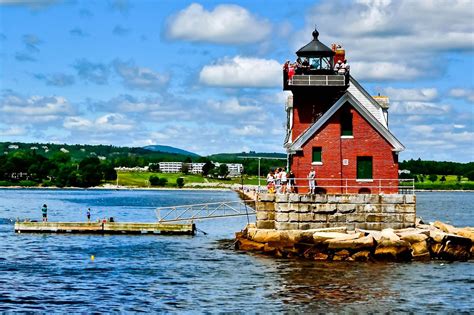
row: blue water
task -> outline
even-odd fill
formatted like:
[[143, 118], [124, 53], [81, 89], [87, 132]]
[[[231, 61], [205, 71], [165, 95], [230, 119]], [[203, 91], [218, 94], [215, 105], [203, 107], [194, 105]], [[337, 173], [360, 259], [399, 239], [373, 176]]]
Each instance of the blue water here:
[[[121, 221], [149, 221], [154, 219], [154, 208], [158, 206], [239, 200], [234, 192], [177, 191], [17, 190], [0, 189], [0, 311], [79, 312], [204, 312], [391, 312], [474, 312], [474, 262], [449, 263], [441, 261], [402, 263], [333, 263], [279, 259], [234, 251], [231, 240], [235, 232], [243, 228], [247, 221], [246, 217], [198, 222], [198, 228], [208, 233], [194, 236], [154, 236], [150, 235], [126, 236], [14, 234], [11, 220], [15, 217], [40, 219], [40, 208], [43, 203], [48, 203], [50, 220], [85, 220], [86, 207], [91, 207], [93, 219], [112, 216]], [[425, 221], [444, 220], [458, 226], [474, 226], [474, 193], [432, 193], [418, 193], [418, 213]], [[91, 262], [90, 255], [96, 256]]]

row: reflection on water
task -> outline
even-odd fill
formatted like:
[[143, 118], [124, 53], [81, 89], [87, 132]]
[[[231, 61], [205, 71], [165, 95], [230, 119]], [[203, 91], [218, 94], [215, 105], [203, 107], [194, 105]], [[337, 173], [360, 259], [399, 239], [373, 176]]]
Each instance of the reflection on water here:
[[[198, 227], [209, 234], [196, 236], [48, 235], [27, 234], [15, 235], [10, 218], [40, 216], [39, 207], [46, 202], [51, 208], [53, 217], [66, 220], [85, 220], [85, 208], [91, 206], [96, 216], [113, 216], [122, 221], [148, 221], [153, 219], [153, 208], [164, 205], [237, 200], [237, 195], [231, 192], [149, 191], [80, 191], [0, 190], [0, 311], [115, 312], [161, 311], [166, 312], [313, 312], [441, 312], [474, 311], [474, 267], [473, 262], [458, 262], [449, 264], [442, 261], [402, 263], [360, 263], [340, 262], [334, 263], [279, 259], [234, 251], [232, 236], [246, 224], [247, 218], [237, 218], [199, 222]], [[419, 207], [428, 221], [439, 216], [449, 216], [453, 224], [473, 225], [472, 209], [465, 204], [473, 204], [473, 194], [434, 193], [419, 195]], [[445, 211], [445, 199], [449, 199], [454, 212]]]

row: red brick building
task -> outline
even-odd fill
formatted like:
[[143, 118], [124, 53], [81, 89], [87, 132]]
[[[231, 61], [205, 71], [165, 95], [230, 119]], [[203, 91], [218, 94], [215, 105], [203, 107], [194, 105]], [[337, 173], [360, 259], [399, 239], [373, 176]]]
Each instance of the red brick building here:
[[308, 191], [308, 180], [305, 180], [312, 168], [316, 173], [316, 192], [337, 193], [398, 193], [398, 153], [405, 148], [388, 129], [388, 99], [383, 97], [371, 97], [357, 81], [347, 73], [338, 75], [334, 70], [334, 57], [337, 53], [317, 40], [319, 33], [315, 30], [313, 34], [313, 40], [295, 53], [300, 58], [305, 58], [306, 69], [289, 76], [284, 70], [284, 89], [293, 92], [287, 102], [287, 136], [285, 140], [285, 147], [289, 156], [289, 166], [296, 176], [300, 194]]

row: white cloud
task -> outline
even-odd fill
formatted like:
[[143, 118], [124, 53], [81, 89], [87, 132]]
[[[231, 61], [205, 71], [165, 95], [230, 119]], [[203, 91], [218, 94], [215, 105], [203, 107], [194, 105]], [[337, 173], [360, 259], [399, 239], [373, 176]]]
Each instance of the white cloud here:
[[201, 4], [193, 3], [170, 18], [167, 27], [167, 34], [169, 38], [201, 42], [208, 42], [224, 44], [245, 44], [259, 42], [268, 36], [271, 30], [271, 25], [267, 20], [263, 20], [254, 16], [246, 9], [237, 5], [233, 5], [225, 4], [216, 6], [212, 11], [205, 10]]
[[208, 102], [208, 106], [213, 109], [218, 113], [225, 114], [232, 114], [236, 115], [259, 112], [262, 110], [256, 106], [247, 106], [241, 105], [237, 98], [230, 98], [222, 101], [213, 100]]
[[349, 2], [342, 0], [325, 0], [306, 11], [306, 27], [292, 36], [294, 43], [294, 48], [298, 49], [309, 41], [315, 23], [320, 26], [321, 40], [328, 45], [332, 43], [340, 43], [344, 46], [355, 77], [370, 80], [402, 80], [422, 77], [428, 73], [432, 76], [442, 74], [448, 65], [439, 58], [447, 58], [440, 53], [455, 51], [474, 51], [474, 15], [473, 4], [471, 0], [443, 1], [421, 0], [417, 1], [405, 0], [392, 1], [388, 0], [369, 0]]
[[57, 120], [64, 116], [73, 112], [73, 108], [66, 98], [59, 96], [52, 96], [48, 97], [44, 96], [31, 96], [27, 98], [17, 94], [11, 93], [7, 93], [0, 101], [0, 112], [7, 114], [10, 121], [23, 121], [27, 122], [40, 121], [44, 122]]
[[226, 87], [277, 87], [281, 82], [282, 72], [280, 63], [275, 60], [242, 57], [238, 56], [231, 58], [224, 58], [212, 65], [204, 66], [199, 75], [200, 82], [207, 85]]
[[422, 73], [422, 69], [418, 69], [406, 64], [401, 62], [389, 62], [385, 61], [373, 62], [358, 61], [351, 64], [351, 74], [358, 79], [363, 80], [373, 81], [404, 80], [411, 80], [417, 77]]
[[134, 129], [134, 124], [126, 119], [126, 117], [120, 114], [112, 113], [98, 117], [97, 119], [93, 120], [77, 116], [70, 117], [66, 117], [63, 124], [64, 128], [76, 131], [82, 131], [91, 133], [104, 132], [127, 132]]
[[0, 136], [19, 136], [26, 135], [27, 131], [25, 128], [21, 127], [14, 126], [6, 129], [0, 129]]
[[408, 101], [406, 102], [392, 102], [390, 111], [395, 114], [402, 114], [425, 115], [444, 115], [451, 110], [451, 106], [447, 105], [441, 105], [429, 102], [416, 102]]
[[409, 89], [405, 89], [401, 88], [401, 89], [389, 87], [384, 89], [383, 88], [384, 93], [392, 100], [399, 101], [423, 101], [421, 102], [431, 101], [435, 100], [438, 96], [438, 92], [436, 88], [431, 88]]
[[231, 133], [238, 136], [258, 136], [263, 134], [263, 130], [253, 125], [245, 125], [245, 126], [234, 128], [231, 131]]
[[456, 98], [459, 98], [468, 100], [470, 102], [474, 102], [474, 89], [470, 89], [454, 88], [456, 89], [452, 89], [449, 91], [449, 95]]

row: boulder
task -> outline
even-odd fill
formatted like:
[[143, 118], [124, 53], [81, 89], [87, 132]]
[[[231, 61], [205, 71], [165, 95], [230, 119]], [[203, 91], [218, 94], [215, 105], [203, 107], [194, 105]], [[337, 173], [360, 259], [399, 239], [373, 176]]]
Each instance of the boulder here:
[[249, 232], [248, 234], [248, 238], [256, 242], [263, 243], [267, 243], [273, 241], [273, 242], [280, 241], [281, 237], [281, 232], [276, 230], [268, 229], [256, 229], [255, 233], [252, 236]]
[[[429, 260], [431, 257], [427, 240], [426, 239], [418, 242], [410, 242], [411, 246], [412, 256], [414, 260]], [[424, 234], [419, 234], [422, 235]]]
[[450, 234], [449, 234], [444, 237], [441, 249], [438, 254], [440, 258], [448, 260], [458, 260], [463, 261], [467, 260], [471, 257], [471, 253], [472, 241], [468, 238]]
[[399, 236], [395, 234], [393, 229], [389, 228], [387, 229], [383, 229], [381, 232], [381, 241], [387, 240], [392, 241], [398, 241], [400, 240]]
[[284, 231], [281, 235], [281, 239], [289, 241], [295, 243], [303, 242], [304, 243], [313, 243], [313, 234], [314, 232], [310, 230], [286, 230], [288, 231]]
[[374, 253], [375, 258], [381, 260], [407, 261], [411, 259], [411, 247], [408, 242], [399, 240], [397, 241], [386, 240], [382, 240], [377, 246]]
[[314, 243], [321, 243], [329, 239], [342, 238], [347, 237], [351, 237], [351, 235], [346, 233], [336, 232], [317, 232], [313, 233], [313, 239]]
[[360, 237], [362, 238], [352, 239], [347, 240], [335, 239], [327, 240], [323, 243], [327, 244], [328, 248], [331, 249], [341, 249], [356, 250], [367, 249], [371, 250], [374, 246], [375, 242], [374, 243], [374, 238], [371, 236]]
[[371, 259], [371, 255], [370, 251], [366, 250], [362, 250], [364, 251], [360, 251], [355, 253], [350, 257], [355, 261], [361, 261], [365, 262], [370, 260]]
[[438, 230], [430, 230], [429, 235], [429, 236], [435, 244], [436, 243], [442, 243], [444, 239], [447, 234]]
[[474, 231], [469, 228], [461, 228], [463, 229], [458, 229], [455, 234], [459, 236], [466, 237], [466, 238], [470, 238], [473, 243], [474, 243]]
[[319, 252], [315, 254], [313, 258], [315, 260], [321, 261], [322, 260], [328, 260], [329, 257], [330, 256], [324, 253]]
[[244, 238], [241, 238], [237, 240], [235, 244], [235, 248], [238, 249], [246, 251], [261, 251], [263, 250], [265, 245], [264, 244], [249, 240]]
[[340, 261], [345, 260], [350, 256], [350, 252], [348, 250], [344, 249], [345, 250], [341, 250], [334, 253], [333, 260], [336, 261]]
[[429, 238], [428, 237], [426, 234], [420, 233], [415, 233], [417, 232], [410, 234], [404, 234], [401, 238], [401, 240], [406, 241], [411, 244], [418, 243], [424, 241], [425, 241]]
[[435, 221], [432, 225], [438, 229], [446, 233], [453, 234], [455, 234], [458, 229], [451, 225], [444, 223], [440, 221]]

